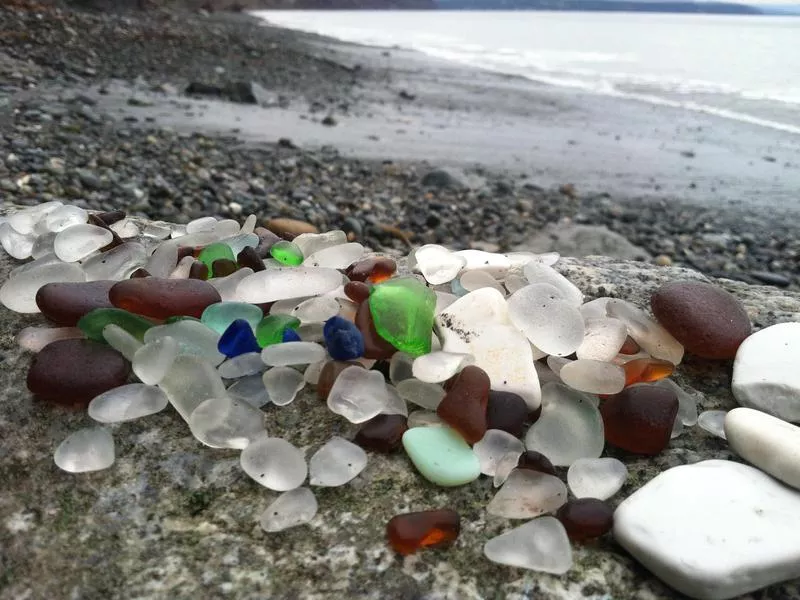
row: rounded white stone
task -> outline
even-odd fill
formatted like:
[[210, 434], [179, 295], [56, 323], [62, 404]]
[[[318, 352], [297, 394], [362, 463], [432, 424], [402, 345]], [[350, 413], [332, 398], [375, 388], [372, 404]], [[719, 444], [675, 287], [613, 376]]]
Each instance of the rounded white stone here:
[[763, 412], [745, 408], [736, 408], [727, 413], [724, 423], [724, 428], [728, 443], [735, 452], [750, 463], [792, 487], [800, 489], [800, 428]]
[[614, 458], [585, 458], [576, 460], [569, 468], [567, 475], [567, 482], [570, 490], [576, 498], [593, 498], [605, 500], [615, 495], [622, 487], [627, 479], [628, 473], [627, 467], [620, 461]]
[[262, 437], [249, 444], [242, 452], [240, 458], [240, 464], [245, 473], [258, 483], [263, 486], [276, 491], [287, 491], [299, 487], [305, 479], [307, 474], [307, 466], [302, 451], [283, 439], [271, 437]]
[[17, 231], [6, 221], [0, 224], [0, 244], [9, 255], [19, 260], [23, 260], [31, 257], [36, 237], [31, 234], [22, 234]]
[[274, 502], [270, 504], [260, 517], [260, 525], [263, 530], [270, 533], [280, 531], [310, 522], [318, 512], [318, 503], [312, 491], [305, 487], [299, 487], [281, 494]]
[[115, 446], [111, 433], [104, 427], [91, 427], [76, 431], [64, 440], [57, 448], [54, 454], [54, 462], [62, 470], [73, 473], [81, 473], [95, 471], [108, 468], [115, 462]]
[[571, 568], [573, 563], [571, 546], [566, 531], [561, 523], [553, 517], [545, 516], [532, 521], [489, 540], [484, 546], [483, 551], [486, 558], [495, 563], [558, 575], [564, 574]]
[[793, 322], [774, 325], [761, 330], [749, 336], [739, 347], [734, 362], [732, 384], [733, 395], [742, 406], [761, 410], [786, 421], [800, 422], [800, 368], [798, 368], [798, 357], [800, 353], [800, 323]]
[[44, 219], [45, 226], [48, 231], [57, 233], [73, 225], [86, 223], [88, 219], [88, 212], [80, 207], [69, 205], [63, 205], [48, 213]]
[[603, 422], [599, 410], [593, 402], [583, 394], [558, 383], [548, 383], [543, 386], [542, 391], [543, 402], [541, 416], [530, 428], [525, 437], [525, 445], [527, 449], [537, 451], [543, 454], [556, 466], [569, 466], [580, 458], [597, 458], [601, 455], [605, 443]]
[[367, 466], [367, 454], [362, 448], [338, 436], [334, 436], [313, 455], [309, 462], [309, 484], [314, 486], [337, 487], [346, 484], [357, 476]]
[[88, 415], [96, 421], [103, 423], [114, 423], [132, 420], [160, 412], [168, 406], [168, 400], [161, 388], [143, 384], [135, 383], [121, 386], [100, 394], [91, 401], [88, 407]]
[[291, 310], [291, 314], [303, 322], [324, 322], [339, 313], [340, 307], [339, 303], [334, 297], [328, 296], [319, 296], [304, 301], [297, 305]]
[[146, 259], [146, 251], [143, 245], [135, 242], [126, 242], [105, 252], [93, 255], [83, 261], [81, 265], [86, 274], [87, 281], [108, 280], [119, 280], [127, 278], [138, 268], [144, 266]]

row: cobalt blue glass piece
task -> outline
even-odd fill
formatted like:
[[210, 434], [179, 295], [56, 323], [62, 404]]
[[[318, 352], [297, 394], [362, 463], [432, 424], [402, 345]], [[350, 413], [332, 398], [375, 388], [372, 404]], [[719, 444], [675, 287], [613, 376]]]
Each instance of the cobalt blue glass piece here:
[[220, 338], [218, 344], [218, 350], [227, 357], [231, 358], [245, 353], [256, 352], [260, 352], [261, 350], [251, 326], [245, 319], [238, 319], [233, 321], [223, 333]]
[[302, 341], [298, 333], [294, 329], [288, 328], [283, 331], [282, 337], [282, 342], [295, 342]]
[[363, 337], [359, 329], [351, 322], [339, 316], [335, 316], [326, 321], [323, 330], [324, 338], [328, 352], [334, 360], [342, 361], [353, 360], [363, 356], [365, 349]]

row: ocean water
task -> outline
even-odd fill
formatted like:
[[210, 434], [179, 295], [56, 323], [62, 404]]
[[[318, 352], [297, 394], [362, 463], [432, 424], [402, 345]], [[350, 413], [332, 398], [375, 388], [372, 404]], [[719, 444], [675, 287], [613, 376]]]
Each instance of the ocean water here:
[[353, 12], [291, 11], [262, 11], [255, 14], [273, 24], [366, 45], [412, 49], [437, 57], [489, 70], [526, 77], [537, 82], [708, 113], [800, 135], [800, 18], [665, 14], [553, 12], [442, 12], [366, 11]]

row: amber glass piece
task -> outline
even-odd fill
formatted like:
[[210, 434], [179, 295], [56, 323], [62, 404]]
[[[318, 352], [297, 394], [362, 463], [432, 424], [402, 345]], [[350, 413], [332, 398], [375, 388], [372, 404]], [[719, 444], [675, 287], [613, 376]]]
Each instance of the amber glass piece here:
[[446, 546], [456, 540], [460, 531], [460, 518], [457, 512], [450, 509], [439, 509], [403, 514], [392, 517], [387, 525], [387, 537], [390, 545], [395, 552], [405, 555], [413, 554], [421, 548]]
[[242, 268], [247, 267], [251, 268], [255, 272], [261, 271], [265, 270], [265, 266], [262, 259], [261, 259], [256, 251], [253, 247], [247, 246], [237, 255], [237, 260], [238, 266]]
[[256, 253], [262, 260], [270, 257], [270, 251], [272, 246], [281, 239], [280, 237], [271, 231], [263, 227], [256, 227], [253, 232], [259, 237], [259, 243], [254, 249]]
[[200, 318], [204, 310], [210, 305], [222, 301], [219, 293], [215, 288], [206, 282], [193, 279], [167, 279], [151, 277], [147, 278], [125, 280], [117, 283], [109, 290], [109, 299], [114, 306], [139, 315], [160, 319], [165, 319], [172, 316], [188, 316]]
[[507, 432], [517, 437], [521, 436], [529, 418], [530, 412], [524, 399], [520, 396], [511, 392], [490, 390], [486, 412], [487, 429], [499, 429]]
[[625, 341], [619, 351], [620, 354], [629, 355], [634, 355], [640, 352], [641, 348], [635, 340], [628, 335]]
[[685, 348], [688, 352], [704, 358], [717, 359], [734, 358], [740, 344], [750, 335], [752, 328], [750, 320], [744, 307], [738, 299], [725, 290], [712, 284], [694, 281], [666, 283], [651, 296], [651, 307], [656, 318]]
[[92, 224], [102, 228], [108, 231], [112, 234], [112, 242], [100, 249], [101, 252], [105, 252], [122, 244], [124, 242], [115, 231], [111, 230], [107, 223], [106, 223], [96, 214], [90, 213], [87, 220], [89, 224]]
[[212, 264], [213, 277], [224, 277], [232, 274], [239, 268], [235, 261], [228, 259], [217, 259]]
[[350, 300], [358, 304], [362, 303], [368, 299], [370, 294], [370, 286], [364, 282], [356, 281], [351, 281], [344, 285], [344, 292]]
[[188, 256], [196, 257], [199, 252], [202, 248], [197, 248], [189, 246], [179, 246], [178, 251], [178, 258], [177, 262], [179, 262], [184, 258]]
[[395, 261], [387, 257], [375, 257], [368, 258], [353, 264], [346, 270], [346, 274], [351, 281], [368, 282], [375, 284], [380, 283], [392, 277], [397, 270], [397, 265]]
[[137, 268], [136, 270], [131, 273], [130, 277], [131, 279], [138, 278], [150, 277], [151, 275], [146, 269], [142, 268]]
[[189, 278], [192, 279], [206, 281], [209, 277], [209, 270], [206, 264], [197, 260], [192, 263], [189, 273]]
[[116, 351], [106, 344], [84, 339], [67, 339], [53, 342], [44, 347], [34, 358], [27, 376], [27, 387], [34, 394], [43, 399], [64, 405], [76, 405], [85, 406], [97, 395], [126, 383], [130, 370], [130, 364]]
[[576, 542], [584, 542], [601, 536], [610, 531], [613, 526], [613, 510], [610, 505], [603, 501], [595, 498], [571, 499], [558, 510], [556, 517], [563, 525], [569, 538]]
[[380, 414], [364, 423], [354, 439], [355, 443], [366, 449], [382, 453], [389, 453], [401, 447], [402, 436], [408, 428], [406, 416], [396, 414]]
[[354, 323], [362, 334], [365, 346], [364, 357], [374, 359], [387, 359], [394, 355], [397, 350], [393, 345], [379, 335], [375, 327], [372, 315], [370, 308], [369, 301], [365, 301], [360, 304], [355, 317]]
[[109, 289], [118, 282], [109, 280], [69, 283], [47, 283], [39, 289], [35, 297], [37, 305], [45, 317], [56, 324], [66, 326], [74, 326], [80, 318], [92, 310], [99, 308], [114, 308], [109, 299]]
[[482, 439], [487, 429], [487, 409], [490, 387], [490, 380], [486, 372], [474, 365], [469, 365], [450, 380], [447, 392], [437, 409], [438, 416], [454, 429], [460, 433], [467, 443], [474, 444]]
[[529, 450], [522, 453], [518, 460], [517, 468], [540, 472], [552, 475], [556, 475], [555, 467], [552, 463], [546, 456], [539, 452], [531, 450]]
[[613, 445], [633, 453], [648, 455], [655, 455], [665, 448], [669, 442], [679, 404], [675, 392], [670, 389], [644, 384], [639, 384], [627, 388], [618, 394], [612, 396], [602, 403], [600, 410], [604, 424], [606, 440]]
[[673, 372], [675, 367], [671, 362], [657, 359], [647, 358], [641, 358], [626, 362], [623, 366], [625, 373], [626, 380], [625, 385], [627, 386], [636, 383], [654, 382], [670, 376]]
[[323, 401], [327, 400], [329, 393], [340, 373], [347, 368], [351, 366], [358, 366], [364, 368], [360, 363], [353, 361], [340, 361], [330, 360], [324, 365], [319, 377], [317, 385], [317, 395]]

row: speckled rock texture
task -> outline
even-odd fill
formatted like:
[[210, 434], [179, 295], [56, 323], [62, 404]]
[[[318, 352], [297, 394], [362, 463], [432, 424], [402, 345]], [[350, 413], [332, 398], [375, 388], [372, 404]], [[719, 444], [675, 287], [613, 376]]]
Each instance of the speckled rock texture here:
[[[18, 351], [13, 336], [25, 325], [44, 324], [41, 317], [15, 315], [4, 309], [0, 313], [2, 412], [0, 416], [0, 598], [59, 599], [185, 598], [360, 599], [517, 599], [546, 600], [584, 598], [624, 600], [680, 597], [647, 572], [607, 536], [594, 545], [575, 547], [575, 567], [561, 577], [496, 566], [482, 556], [483, 542], [519, 524], [486, 514], [485, 508], [495, 491], [487, 478], [459, 488], [439, 489], [420, 477], [402, 452], [391, 457], [370, 453], [368, 467], [352, 482], [338, 489], [315, 488], [320, 510], [309, 525], [269, 535], [259, 528], [260, 513], [278, 496], [255, 483], [239, 468], [238, 452], [201, 447], [174, 410], [112, 427], [117, 449], [117, 462], [109, 470], [76, 476], [61, 471], [53, 464], [52, 452], [68, 434], [92, 423], [84, 411], [73, 412], [32, 399], [23, 382], [31, 357]], [[707, 278], [691, 271], [600, 258], [563, 260], [557, 268], [581, 288], [588, 298], [611, 294], [647, 308], [651, 291], [666, 281]], [[426, 551], [404, 558], [391, 552], [384, 539], [386, 523], [396, 513], [448, 507], [462, 515], [462, 533], [452, 549]], [[334, 434], [351, 439], [356, 427], [330, 413], [312, 390], [306, 390], [292, 406], [266, 409], [268, 430], [305, 449], [307, 458]], [[732, 459], [726, 443], [694, 427], [654, 458], [637, 457], [613, 450], [605, 454], [623, 459], [631, 474], [623, 489], [610, 501], [615, 505], [665, 468], [706, 459]], [[717, 282], [743, 302], [756, 328], [800, 318], [800, 294], [728, 281]], [[728, 364], [691, 358], [677, 369], [676, 381], [706, 394], [701, 410], [734, 408]], [[800, 598], [800, 580], [772, 588], [747, 598]], [[13, 262], [0, 258], [0, 277], [6, 278]]]

